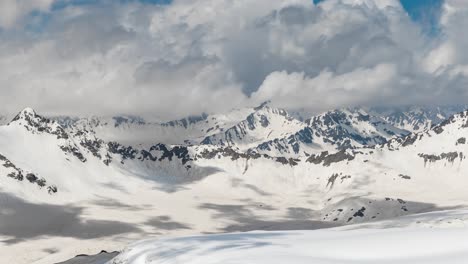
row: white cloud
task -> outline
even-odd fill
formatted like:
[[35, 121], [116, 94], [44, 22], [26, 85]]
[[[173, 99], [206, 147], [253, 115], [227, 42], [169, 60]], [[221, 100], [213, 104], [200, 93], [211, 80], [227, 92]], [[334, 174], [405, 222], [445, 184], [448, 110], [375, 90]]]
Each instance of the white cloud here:
[[441, 21], [442, 37], [429, 37], [423, 34], [421, 26], [413, 22], [396, 0], [328, 0], [315, 7], [310, 0], [288, 0], [282, 1], [260, 0], [174, 0], [172, 4], [163, 6], [107, 1], [97, 5], [71, 6], [50, 12], [50, 20], [41, 33], [31, 34], [20, 29], [21, 20], [32, 10], [48, 11], [53, 0], [29, 1], [8, 1], [0, 3], [6, 7], [21, 6], [21, 12], [12, 13], [0, 9], [12, 17], [0, 21], [0, 25], [11, 30], [0, 35], [0, 111], [16, 111], [25, 106], [32, 106], [40, 111], [72, 114], [153, 113], [168, 118], [227, 109], [257, 103], [268, 98], [282, 107], [321, 110], [333, 107], [361, 104], [431, 103], [464, 100], [468, 57], [463, 51], [468, 40], [461, 31], [468, 26], [467, 16], [458, 8], [464, 1], [449, 0], [445, 5]]
[[290, 108], [305, 107], [316, 111], [338, 107], [345, 105], [367, 104], [370, 97], [383, 95], [392, 89], [393, 82], [397, 74], [395, 65], [385, 64], [381, 64], [369, 69], [359, 68], [353, 71], [338, 75], [328, 71], [321, 72], [319, 75], [313, 78], [308, 77], [303, 73], [274, 72], [267, 77], [258, 91], [255, 92], [252, 97], [255, 101], [260, 102], [270, 100], [275, 104], [285, 108]]
[[0, 3], [0, 28], [9, 28], [13, 26], [22, 19], [26, 16], [33, 11], [48, 11], [51, 5], [55, 0], [2, 0]]

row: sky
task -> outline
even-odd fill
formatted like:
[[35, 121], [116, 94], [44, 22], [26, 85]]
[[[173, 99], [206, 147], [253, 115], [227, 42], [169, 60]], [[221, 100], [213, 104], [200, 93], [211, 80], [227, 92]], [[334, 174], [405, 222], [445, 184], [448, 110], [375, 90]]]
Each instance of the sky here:
[[71, 115], [105, 115], [128, 114], [155, 115], [165, 119], [170, 119], [199, 114], [227, 111], [233, 108], [254, 106], [268, 100], [275, 106], [287, 109], [315, 112], [336, 108], [363, 105], [398, 105], [453, 104], [466, 103], [468, 96], [468, 56], [465, 52], [468, 42], [464, 29], [468, 26], [468, 1], [462, 0], [293, 0], [23, 0], [1, 0], [0, 8], [0, 113], [14, 113], [26, 107], [32, 107], [41, 113]]

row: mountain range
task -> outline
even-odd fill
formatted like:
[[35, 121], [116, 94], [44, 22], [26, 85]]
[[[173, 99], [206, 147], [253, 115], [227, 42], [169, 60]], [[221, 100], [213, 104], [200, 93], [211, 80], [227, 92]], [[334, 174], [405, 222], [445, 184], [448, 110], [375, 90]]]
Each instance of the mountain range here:
[[[28, 107], [0, 126], [0, 204], [4, 209], [0, 215], [0, 238], [5, 245], [0, 251], [21, 250], [27, 245], [38, 247], [24, 263], [36, 259], [44, 259], [44, 263], [65, 259], [77, 251], [113, 250], [136, 238], [154, 234], [179, 234], [211, 232], [288, 229], [299, 226], [305, 229], [334, 226], [393, 218], [398, 216], [467, 205], [468, 171], [467, 155], [468, 113], [465, 106], [385, 108], [365, 107], [332, 110], [302, 120], [284, 110], [266, 103], [257, 107], [233, 110], [222, 114], [205, 114], [167, 122], [148, 121], [137, 116], [89, 117], [43, 116]], [[51, 255], [44, 251], [58, 245], [71, 246]], [[13, 258], [13, 264], [22, 262]]]

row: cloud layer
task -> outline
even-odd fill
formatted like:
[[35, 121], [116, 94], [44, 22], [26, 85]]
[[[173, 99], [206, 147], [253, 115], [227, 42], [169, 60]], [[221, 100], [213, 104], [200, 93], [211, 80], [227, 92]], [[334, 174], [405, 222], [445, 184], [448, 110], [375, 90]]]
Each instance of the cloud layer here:
[[[463, 31], [468, 25], [468, 4], [459, 0], [446, 0], [440, 20], [440, 34], [434, 36], [423, 33], [424, 25], [413, 22], [397, 0], [327, 0], [315, 5], [308, 0], [175, 0], [169, 5], [146, 4], [135, 1], [102, 1], [88, 5], [70, 5], [52, 11], [53, 0], [9, 0], [0, 2], [0, 111], [13, 112], [29, 105], [43, 112], [62, 114], [116, 114], [120, 113], [151, 114], [168, 119], [194, 114], [227, 110], [231, 108], [257, 104], [268, 99], [280, 107], [318, 111], [336, 107], [359, 105], [447, 103], [462, 103], [468, 98], [468, 55], [464, 51], [468, 44], [468, 40]], [[31, 16], [31, 12], [41, 15]]]

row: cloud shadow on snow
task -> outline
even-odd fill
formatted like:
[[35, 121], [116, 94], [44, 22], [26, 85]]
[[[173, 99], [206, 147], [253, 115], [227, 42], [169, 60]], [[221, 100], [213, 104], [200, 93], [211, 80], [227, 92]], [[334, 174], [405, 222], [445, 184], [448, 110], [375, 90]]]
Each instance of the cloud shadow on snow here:
[[145, 222], [145, 225], [148, 225], [153, 227], [159, 230], [165, 230], [169, 231], [174, 230], [191, 229], [188, 225], [172, 220], [172, 218], [168, 216], [160, 216], [152, 218]]
[[130, 174], [131, 175], [151, 181], [157, 184], [157, 185], [154, 189], [168, 193], [172, 193], [180, 191], [189, 189], [189, 185], [196, 183], [210, 176], [222, 171], [224, 171], [220, 169], [215, 167], [204, 167], [198, 166], [194, 164], [190, 164], [191, 167], [185, 171], [172, 171], [167, 169], [163, 167], [152, 167], [148, 170], [147, 168], [143, 170], [137, 169], [127, 169]]
[[258, 210], [276, 210], [274, 207], [266, 205], [261, 207], [253, 204], [237, 205], [226, 205], [220, 204], [206, 203], [199, 206], [200, 209], [215, 211], [212, 216], [215, 219], [226, 219], [234, 221], [235, 223], [224, 227], [219, 231], [224, 232], [244, 232], [260, 230], [265, 231], [305, 230], [313, 230], [317, 229], [334, 227], [338, 224], [314, 220], [313, 216], [314, 212], [310, 209], [306, 208], [289, 208], [286, 216], [281, 219], [275, 220], [271, 220], [266, 218], [262, 218], [254, 213]]
[[0, 236], [5, 236], [9, 238], [0, 242], [8, 244], [14, 244], [26, 240], [47, 236], [70, 237], [80, 239], [95, 239], [108, 236], [140, 231], [140, 229], [124, 222], [104, 220], [88, 220], [81, 217], [83, 213], [83, 208], [70, 205], [63, 206], [46, 204], [37, 204], [31, 203], [9, 194], [1, 194], [0, 199]]
[[139, 211], [148, 210], [153, 208], [153, 205], [143, 205], [145, 204], [139, 205], [134, 205], [123, 203], [117, 200], [111, 198], [107, 198], [102, 196], [98, 196], [100, 199], [92, 201], [92, 204], [110, 209], [124, 210], [131, 211]]

